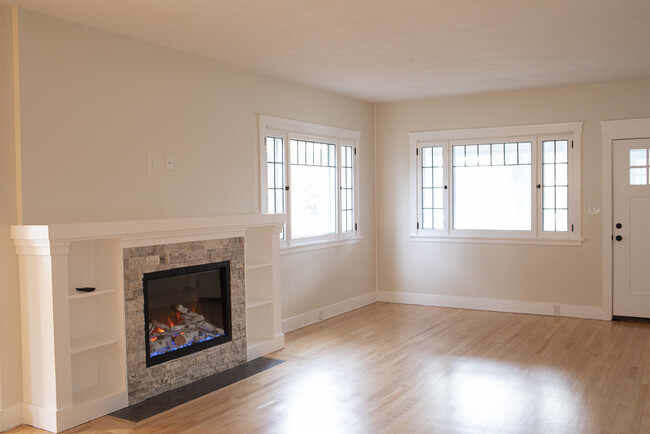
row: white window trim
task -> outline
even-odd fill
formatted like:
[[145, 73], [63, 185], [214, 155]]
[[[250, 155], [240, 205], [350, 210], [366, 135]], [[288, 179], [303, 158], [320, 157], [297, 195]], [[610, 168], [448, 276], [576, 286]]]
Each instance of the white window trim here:
[[[414, 132], [409, 133], [411, 157], [410, 183], [411, 187], [411, 214], [410, 237], [412, 241], [440, 242], [559, 245], [578, 246], [582, 244], [581, 231], [581, 150], [582, 122], [535, 125]], [[453, 145], [484, 143], [488, 141], [495, 143], [507, 142], [514, 139], [519, 141], [528, 140], [533, 141], [536, 151], [531, 157], [532, 169], [532, 199], [535, 203], [531, 231], [491, 231], [455, 230], [451, 228], [452, 204], [449, 199], [453, 193], [453, 186], [450, 180], [451, 149]], [[570, 187], [569, 220], [573, 225], [573, 232], [543, 232], [541, 226], [541, 205], [542, 195], [537, 193], [536, 185], [541, 182], [541, 153], [542, 140], [565, 139], [573, 142], [569, 160]], [[427, 230], [419, 229], [420, 215], [420, 206], [418, 197], [420, 190], [419, 149], [424, 146], [443, 146], [444, 163], [443, 172], [444, 181], [448, 188], [444, 197], [445, 221], [443, 229], [437, 230]]]
[[[259, 114], [258, 118], [259, 136], [260, 210], [263, 214], [267, 209], [267, 179], [266, 146], [265, 139], [268, 135], [282, 138], [285, 148], [285, 185], [290, 185], [290, 165], [288, 148], [291, 139], [331, 143], [336, 145], [337, 163], [337, 215], [337, 233], [318, 236], [292, 239], [290, 233], [291, 222], [290, 203], [289, 195], [285, 203], [285, 212], [287, 216], [287, 237], [281, 241], [282, 254], [296, 253], [304, 251], [333, 247], [360, 242], [362, 238], [359, 225], [360, 218], [359, 181], [360, 167], [359, 158], [361, 133], [358, 131]], [[353, 156], [353, 191], [355, 230], [351, 232], [343, 232], [341, 226], [341, 212], [340, 177], [341, 146], [351, 146], [358, 151]]]

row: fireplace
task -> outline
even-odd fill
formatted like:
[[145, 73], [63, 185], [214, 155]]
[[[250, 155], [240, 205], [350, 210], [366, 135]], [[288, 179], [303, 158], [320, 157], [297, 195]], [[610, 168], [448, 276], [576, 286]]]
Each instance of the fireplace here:
[[170, 269], [143, 274], [146, 364], [149, 367], [231, 341], [232, 335], [230, 292], [230, 261], [218, 262]]
[[[126, 334], [126, 354], [129, 404], [132, 405], [151, 397], [234, 367], [245, 362], [247, 358], [244, 241], [243, 236], [123, 248], [123, 261]], [[203, 308], [200, 314], [213, 326], [223, 329], [226, 337], [197, 343], [196, 349], [202, 350], [194, 352], [194, 345], [167, 352], [163, 355], [150, 357], [151, 346], [147, 347], [151, 342], [150, 325], [152, 319], [164, 323], [170, 315], [177, 316], [177, 305], [182, 305], [190, 312], [195, 299], [218, 298], [219, 296], [203, 294], [203, 288], [190, 298], [165, 299], [166, 312], [162, 317], [150, 318], [150, 282], [181, 272], [197, 270], [201, 271], [203, 266], [219, 268], [222, 263], [228, 263], [229, 269], [221, 269], [218, 279], [220, 289], [230, 288], [221, 298], [223, 311], [222, 317], [228, 319], [227, 324], [221, 324], [218, 318], [210, 317]], [[145, 275], [147, 279], [147, 305], [145, 308]], [[199, 283], [199, 288], [205, 287], [202, 276]], [[230, 307], [225, 306], [229, 301]]]

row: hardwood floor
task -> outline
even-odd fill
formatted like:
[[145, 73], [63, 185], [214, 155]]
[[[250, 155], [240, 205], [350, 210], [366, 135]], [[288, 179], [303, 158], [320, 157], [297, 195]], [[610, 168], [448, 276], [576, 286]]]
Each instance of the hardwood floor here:
[[[650, 324], [598, 321], [381, 303], [375, 304], [288, 334], [286, 348], [272, 355], [288, 362], [137, 424], [106, 416], [73, 429], [67, 432], [120, 433], [396, 433], [419, 432], [444, 433], [650, 433]], [[15, 433], [43, 432], [23, 425], [9, 432]]]

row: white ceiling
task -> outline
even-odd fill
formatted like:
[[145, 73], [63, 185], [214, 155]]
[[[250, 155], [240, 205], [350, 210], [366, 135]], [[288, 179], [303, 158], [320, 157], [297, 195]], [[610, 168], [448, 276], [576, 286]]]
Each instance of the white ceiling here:
[[650, 78], [650, 0], [174, 0], [8, 0], [13, 4], [78, 23], [215, 59], [259, 73], [309, 85], [372, 102], [396, 101], [448, 95], [561, 86]]

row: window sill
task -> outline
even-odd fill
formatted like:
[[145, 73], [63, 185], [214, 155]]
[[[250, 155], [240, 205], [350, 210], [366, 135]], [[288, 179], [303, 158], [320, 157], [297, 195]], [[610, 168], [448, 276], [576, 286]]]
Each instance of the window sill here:
[[501, 238], [497, 237], [493, 238], [459, 237], [416, 235], [413, 234], [409, 236], [412, 241], [419, 242], [446, 243], [458, 243], [481, 244], [507, 244], [530, 245], [544, 245], [567, 246], [581, 246], [584, 239], [580, 239], [536, 238]]
[[363, 238], [362, 236], [352, 237], [343, 239], [320, 241], [307, 242], [281, 247], [280, 252], [281, 255], [286, 255], [316, 250], [336, 247], [354, 244], [359, 244]]

